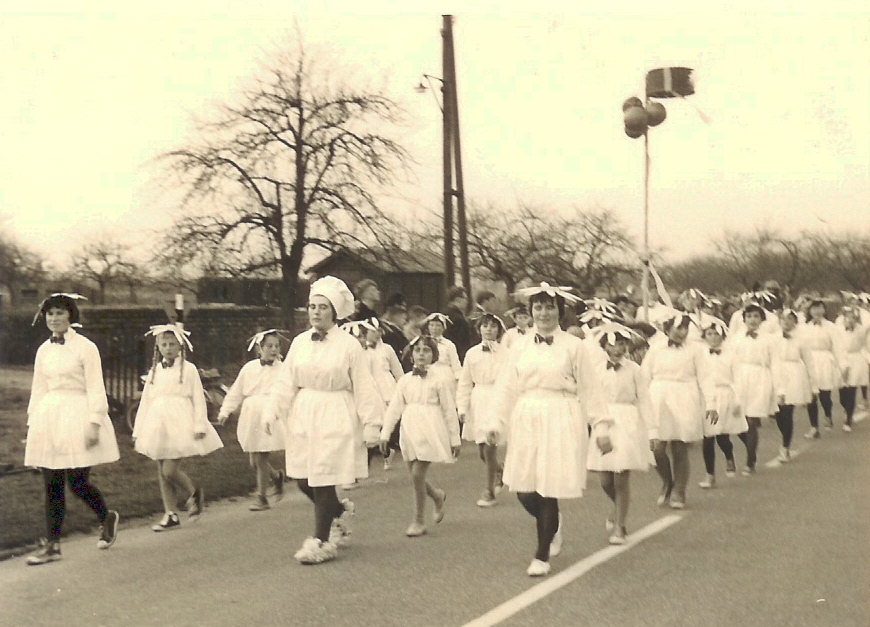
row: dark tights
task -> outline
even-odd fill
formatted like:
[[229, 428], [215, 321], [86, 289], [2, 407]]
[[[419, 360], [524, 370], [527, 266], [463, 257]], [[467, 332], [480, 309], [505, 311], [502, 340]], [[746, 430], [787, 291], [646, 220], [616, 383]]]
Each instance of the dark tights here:
[[755, 417], [746, 417], [748, 425], [748, 430], [738, 435], [741, 441], [745, 444], [747, 452], [747, 461], [746, 465], [750, 468], [754, 468], [757, 461], [757, 451], [759, 439], [758, 430], [761, 425], [761, 418]]
[[839, 397], [840, 403], [844, 409], [846, 416], [846, 424], [851, 426], [856, 403], [857, 387], [855, 386], [848, 387], [839, 388]]
[[714, 436], [704, 437], [702, 445], [702, 449], [703, 457], [707, 474], [711, 475], [715, 475], [715, 445], [717, 442], [724, 455], [726, 460], [733, 460], [733, 447], [729, 434], [721, 434]]
[[559, 507], [557, 498], [544, 497], [536, 492], [517, 492], [517, 498], [528, 513], [535, 517], [537, 529], [537, 550], [534, 558], [545, 562], [549, 561], [549, 555], [550, 545], [559, 527]]
[[777, 413], [775, 417], [777, 425], [782, 435], [782, 446], [789, 449], [793, 434], [793, 419], [794, 405], [780, 405]]
[[344, 513], [344, 506], [338, 499], [334, 486], [323, 486], [313, 487], [309, 486], [307, 479], [297, 479], [297, 484], [302, 492], [315, 504], [315, 531], [314, 536], [323, 541], [328, 541], [332, 521]]
[[807, 409], [811, 426], [814, 428], [818, 429], [818, 406], [816, 402], [817, 398], [823, 409], [826, 418], [830, 421], [832, 417], [832, 404], [831, 390], [820, 390], [817, 396], [814, 394], [812, 401], [808, 404]]
[[47, 541], [52, 542], [58, 541], [65, 514], [65, 482], [68, 482], [73, 493], [87, 504], [97, 515], [101, 523], [105, 521], [108, 511], [100, 492], [88, 482], [90, 467], [70, 469], [52, 469], [42, 468], [45, 490]]

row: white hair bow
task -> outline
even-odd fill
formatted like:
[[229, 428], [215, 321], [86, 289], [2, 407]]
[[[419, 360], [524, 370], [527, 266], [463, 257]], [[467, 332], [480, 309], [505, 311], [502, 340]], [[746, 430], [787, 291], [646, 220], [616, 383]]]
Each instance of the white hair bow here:
[[175, 324], [169, 323], [171, 324], [155, 325], [150, 326], [149, 331], [145, 333], [145, 336], [151, 335], [156, 337], [163, 333], [168, 332], [172, 333], [176, 338], [180, 344], [186, 345], [189, 351], [193, 352], [193, 346], [188, 338], [190, 332], [182, 329]]

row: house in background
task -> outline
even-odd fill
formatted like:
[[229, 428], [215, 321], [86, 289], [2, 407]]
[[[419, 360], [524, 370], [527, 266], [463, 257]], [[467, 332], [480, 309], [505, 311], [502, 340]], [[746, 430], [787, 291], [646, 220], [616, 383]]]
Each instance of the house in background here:
[[430, 311], [442, 311], [445, 306], [443, 260], [441, 256], [421, 250], [410, 252], [395, 248], [372, 248], [368, 249], [346, 249], [332, 254], [310, 267], [308, 271], [315, 279], [329, 274], [340, 278], [353, 290], [356, 283], [363, 279], [372, 279], [378, 283], [385, 301], [395, 294], [402, 294], [408, 306], [419, 305]]

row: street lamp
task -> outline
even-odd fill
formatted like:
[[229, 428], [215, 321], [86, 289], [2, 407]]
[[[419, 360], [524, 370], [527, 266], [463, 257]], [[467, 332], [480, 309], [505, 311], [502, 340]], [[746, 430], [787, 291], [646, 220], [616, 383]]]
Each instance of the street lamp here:
[[643, 320], [649, 323], [649, 285], [650, 263], [649, 236], [649, 176], [650, 168], [648, 128], [660, 125], [667, 117], [666, 108], [652, 98], [658, 99], [679, 97], [684, 98], [694, 93], [693, 69], [684, 67], [669, 67], [650, 70], [646, 75], [646, 103], [642, 102], [639, 98], [633, 96], [625, 100], [622, 104], [625, 134], [634, 139], [644, 136], [644, 204], [643, 249], [642, 259], [643, 265], [642, 283], [643, 305]]

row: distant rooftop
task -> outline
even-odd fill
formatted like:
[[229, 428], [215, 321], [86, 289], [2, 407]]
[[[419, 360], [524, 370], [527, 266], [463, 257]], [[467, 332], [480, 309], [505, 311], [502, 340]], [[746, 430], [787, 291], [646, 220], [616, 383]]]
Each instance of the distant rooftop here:
[[354, 258], [373, 268], [386, 272], [437, 274], [443, 273], [443, 256], [423, 250], [407, 251], [397, 248], [360, 248], [358, 249], [346, 249], [332, 254], [308, 268], [308, 272], [318, 274], [321, 269], [330, 265], [343, 257]]

